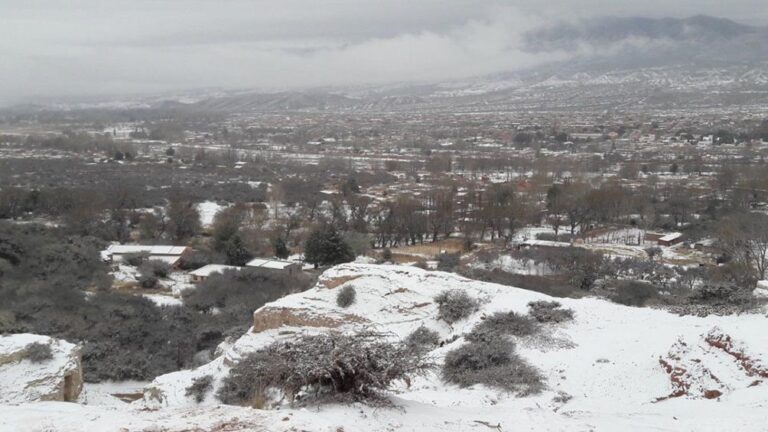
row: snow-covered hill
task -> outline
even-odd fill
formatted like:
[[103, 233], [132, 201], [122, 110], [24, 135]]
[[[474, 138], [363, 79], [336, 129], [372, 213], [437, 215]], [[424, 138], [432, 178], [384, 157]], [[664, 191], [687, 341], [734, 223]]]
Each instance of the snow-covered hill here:
[[[596, 299], [557, 299], [576, 313], [574, 321], [550, 326], [543, 334], [515, 339], [518, 354], [538, 368], [546, 379], [546, 390], [539, 394], [522, 398], [480, 385], [464, 389], [442, 382], [438, 370], [393, 390], [391, 398], [399, 408], [390, 409], [361, 406], [330, 405], [309, 409], [296, 409], [285, 405], [278, 410], [257, 410], [220, 406], [211, 392], [200, 405], [184, 394], [195, 377], [213, 375], [215, 388], [234, 363], [252, 351], [278, 340], [332, 328], [341, 332], [373, 327], [401, 339], [422, 324], [438, 332], [446, 344], [430, 353], [439, 365], [447, 352], [465, 343], [461, 336], [488, 315], [498, 311], [527, 312], [527, 302], [550, 298], [530, 291], [474, 281], [451, 274], [398, 266], [345, 264], [326, 271], [314, 289], [270, 303], [254, 313], [254, 328], [226, 348], [216, 360], [195, 370], [183, 371], [158, 377], [146, 390], [144, 400], [125, 406], [82, 406], [45, 403], [3, 407], [0, 430], [121, 430], [144, 430], [150, 423], [165, 430], [191, 429], [196, 425], [205, 430], [422, 431], [549, 430], [553, 431], [620, 430], [765, 430], [768, 407], [768, 318], [759, 314], [724, 317], [680, 317], [661, 310], [630, 308]], [[482, 303], [477, 312], [452, 326], [438, 320], [433, 297], [445, 289], [462, 288]], [[336, 305], [337, 291], [350, 284], [357, 289], [357, 301], [345, 310]]]

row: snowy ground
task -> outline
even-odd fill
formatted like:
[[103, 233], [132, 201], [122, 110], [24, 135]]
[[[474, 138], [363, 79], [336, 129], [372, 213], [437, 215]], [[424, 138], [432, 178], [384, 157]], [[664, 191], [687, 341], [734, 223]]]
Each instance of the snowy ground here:
[[[661, 310], [626, 307], [597, 299], [557, 299], [577, 314], [574, 321], [551, 328], [545, 335], [516, 339], [518, 353], [542, 371], [548, 388], [540, 394], [522, 398], [482, 386], [463, 389], [444, 383], [437, 372], [413, 380], [410, 386], [400, 385], [392, 394], [396, 409], [333, 405], [310, 409], [253, 410], [219, 406], [212, 394], [199, 406], [183, 394], [194, 377], [211, 374], [217, 387], [231, 362], [277, 339], [291, 337], [290, 332], [322, 331], [316, 327], [269, 327], [258, 333], [248, 332], [214, 361], [199, 368], [158, 377], [145, 395], [160, 396], [120, 407], [46, 403], [2, 407], [0, 430], [164, 430], [175, 431], [186, 430], [433, 431], [597, 431], [636, 430], [681, 431], [765, 430], [768, 407], [768, 335], [765, 314], [718, 317], [680, 317]], [[459, 338], [430, 353], [439, 365], [447, 351], [464, 344], [461, 336], [491, 312], [512, 310], [525, 313], [529, 301], [549, 298], [542, 294], [494, 284], [472, 281], [450, 274], [397, 266], [346, 264], [327, 271], [314, 289], [275, 301], [256, 312], [259, 317], [283, 307], [320, 325], [341, 324], [340, 331], [370, 325], [402, 338], [422, 324], [437, 331], [443, 339]], [[437, 319], [433, 296], [447, 288], [464, 288], [483, 303], [479, 311], [451, 327]], [[355, 285], [358, 300], [346, 310], [336, 306], [335, 295], [345, 285]], [[679, 389], [682, 382], [689, 391], [679, 397], [664, 399]], [[716, 390], [721, 393], [709, 400], [703, 391]], [[228, 429], [220, 425], [227, 420], [233, 424]]]
[[212, 226], [215, 216], [218, 212], [226, 207], [212, 201], [205, 201], [197, 204], [197, 209], [200, 214], [200, 220], [203, 227], [208, 227]]

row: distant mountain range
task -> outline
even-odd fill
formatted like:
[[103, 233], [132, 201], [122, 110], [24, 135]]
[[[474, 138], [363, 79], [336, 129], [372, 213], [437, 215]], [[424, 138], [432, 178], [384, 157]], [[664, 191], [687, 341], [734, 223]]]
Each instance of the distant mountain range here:
[[[531, 53], [570, 53], [570, 59], [528, 69], [456, 81], [415, 84], [410, 83], [280, 92], [228, 91], [197, 92], [169, 98], [142, 98], [136, 106], [170, 109], [223, 111], [228, 112], [326, 110], [355, 111], [460, 110], [545, 110], [720, 107], [753, 105], [768, 106], [768, 28], [744, 25], [730, 20], [700, 15], [683, 19], [667, 18], [611, 17], [553, 24], [527, 32], [523, 38], [522, 49]], [[120, 108], [126, 107], [126, 101], [120, 101]]]
[[692, 63], [701, 66], [729, 65], [735, 63], [756, 63], [768, 61], [768, 28], [748, 26], [726, 19], [702, 16], [683, 19], [664, 18], [658, 19], [630, 17], [626, 18], [604, 18], [554, 25], [528, 32], [524, 37], [524, 50], [537, 53], [562, 51], [575, 52], [576, 56], [569, 61], [555, 66], [573, 71], [602, 71], [619, 68], [638, 68], [666, 66]]

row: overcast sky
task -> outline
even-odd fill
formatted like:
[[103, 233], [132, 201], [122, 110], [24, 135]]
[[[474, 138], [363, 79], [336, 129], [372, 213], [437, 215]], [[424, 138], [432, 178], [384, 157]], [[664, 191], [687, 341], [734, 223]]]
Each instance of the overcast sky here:
[[744, 23], [763, 25], [768, 22], [768, 8], [763, 0], [485, 0], [272, 0], [256, 1], [234, 0], [0, 0], [0, 105], [58, 97], [161, 92], [206, 87], [276, 89], [332, 85], [452, 79], [512, 70], [560, 58], [566, 52], [537, 56], [519, 50], [520, 35], [528, 29], [555, 20], [608, 15], [628, 16], [679, 17], [702, 14], [731, 18]]

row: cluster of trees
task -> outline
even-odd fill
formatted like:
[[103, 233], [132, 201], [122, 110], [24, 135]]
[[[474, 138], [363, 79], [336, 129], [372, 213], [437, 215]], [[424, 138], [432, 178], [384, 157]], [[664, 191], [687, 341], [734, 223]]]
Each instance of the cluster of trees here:
[[[184, 306], [160, 307], [144, 297], [110, 291], [112, 281], [98, 253], [105, 245], [93, 237], [68, 234], [65, 230], [30, 224], [16, 224], [0, 221], [0, 333], [38, 333], [84, 343], [83, 361], [86, 381], [135, 379], [144, 380], [175, 370], [193, 365], [196, 353], [213, 349], [227, 335], [241, 333], [248, 324], [253, 310], [288, 293], [309, 288], [313, 280], [302, 275], [279, 276], [246, 271], [234, 274], [214, 275], [186, 298]], [[153, 265], [146, 268], [147, 274], [157, 274], [168, 269]]]

